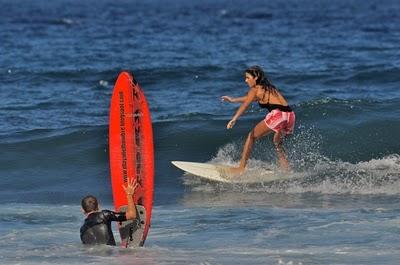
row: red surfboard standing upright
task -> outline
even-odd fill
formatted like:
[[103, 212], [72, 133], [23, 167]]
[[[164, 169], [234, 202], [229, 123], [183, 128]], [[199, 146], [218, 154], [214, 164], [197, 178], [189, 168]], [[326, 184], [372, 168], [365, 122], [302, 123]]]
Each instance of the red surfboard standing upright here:
[[[144, 94], [140, 86], [133, 76], [127, 72], [121, 72], [115, 84], [111, 100], [109, 127], [109, 146], [111, 177], [114, 205], [116, 211], [124, 211], [127, 205], [127, 199], [124, 191], [122, 185], [127, 183], [128, 179], [132, 178], [137, 180], [138, 186], [134, 195], [134, 201], [137, 206], [137, 210], [140, 218], [138, 223], [125, 225], [123, 224], [119, 225], [120, 233], [123, 246], [134, 245], [142, 246], [147, 236], [149, 230], [153, 201], [154, 179], [154, 161], [153, 136], [151, 118], [148, 104]], [[136, 232], [136, 239], [133, 237]]]

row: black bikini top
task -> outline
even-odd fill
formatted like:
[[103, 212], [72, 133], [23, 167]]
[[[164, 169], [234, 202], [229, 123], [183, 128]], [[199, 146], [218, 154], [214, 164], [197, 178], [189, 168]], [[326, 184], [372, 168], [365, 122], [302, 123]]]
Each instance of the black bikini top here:
[[270, 112], [275, 109], [278, 109], [284, 112], [292, 112], [292, 108], [291, 110], [290, 106], [286, 106], [278, 104], [268, 104], [270, 103], [265, 104], [259, 103], [259, 106], [262, 108], [267, 108], [269, 112]]
[[[269, 103], [270, 97], [270, 91], [268, 94], [268, 99], [267, 103], [259, 103], [260, 108], [266, 108], [270, 112], [275, 109], [278, 109], [284, 112], [292, 112], [292, 110], [289, 105], [285, 106], [280, 104], [271, 104]], [[266, 91], [264, 91], [263, 99], [264, 99]]]

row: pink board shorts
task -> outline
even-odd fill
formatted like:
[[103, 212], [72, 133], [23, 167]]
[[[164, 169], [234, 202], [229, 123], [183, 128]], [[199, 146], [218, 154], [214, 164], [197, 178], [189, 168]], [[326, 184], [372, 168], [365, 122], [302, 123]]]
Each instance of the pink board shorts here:
[[269, 128], [276, 132], [278, 132], [282, 131], [285, 135], [293, 133], [295, 121], [295, 114], [292, 110], [292, 112], [284, 112], [278, 109], [274, 109], [266, 115], [264, 121]]

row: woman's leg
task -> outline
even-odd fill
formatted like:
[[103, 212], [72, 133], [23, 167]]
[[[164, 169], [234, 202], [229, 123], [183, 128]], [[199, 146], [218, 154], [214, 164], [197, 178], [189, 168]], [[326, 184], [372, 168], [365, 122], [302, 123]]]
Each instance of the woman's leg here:
[[234, 168], [232, 169], [232, 173], [241, 173], [244, 171], [251, 153], [253, 145], [255, 141], [256, 140], [266, 135], [273, 131], [264, 123], [266, 122], [262, 121], [258, 123], [248, 135], [245, 143], [243, 148], [242, 155], [239, 167], [238, 168]]
[[282, 144], [284, 135], [283, 136], [282, 132], [277, 132], [274, 134], [273, 141], [277, 152], [278, 160], [278, 161], [280, 168], [286, 171], [289, 171], [290, 169], [286, 154]]

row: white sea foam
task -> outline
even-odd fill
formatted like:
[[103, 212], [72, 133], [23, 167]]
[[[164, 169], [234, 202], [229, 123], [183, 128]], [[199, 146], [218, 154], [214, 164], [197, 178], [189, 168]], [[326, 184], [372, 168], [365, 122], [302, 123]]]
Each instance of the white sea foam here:
[[[396, 195], [400, 193], [400, 154], [395, 154], [360, 162], [354, 163], [338, 160], [332, 160], [324, 156], [319, 153], [319, 142], [318, 138], [305, 140], [305, 133], [294, 140], [297, 149], [297, 153], [292, 154], [294, 172], [289, 173], [293, 175], [293, 180], [281, 182], [263, 183], [262, 176], [265, 171], [273, 169], [278, 174], [285, 174], [277, 168], [275, 161], [265, 161], [261, 159], [251, 158], [248, 162], [248, 170], [243, 177], [254, 179], [259, 179], [259, 186], [248, 186], [244, 189], [250, 192], [269, 192], [300, 193], [312, 192], [326, 194], [349, 194], [372, 195], [382, 194], [389, 195]], [[208, 162], [212, 163], [236, 166], [240, 157], [241, 147], [240, 143], [229, 143], [219, 149], [216, 155]], [[205, 183], [195, 178], [185, 178], [185, 184], [194, 186], [194, 191], [214, 192], [216, 184]], [[218, 186], [221, 191], [221, 185]]]

